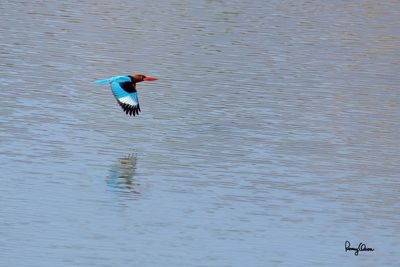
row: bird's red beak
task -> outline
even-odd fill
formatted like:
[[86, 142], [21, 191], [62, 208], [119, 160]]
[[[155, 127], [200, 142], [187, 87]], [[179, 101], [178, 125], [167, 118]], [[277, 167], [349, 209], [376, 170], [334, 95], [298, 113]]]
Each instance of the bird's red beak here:
[[152, 81], [159, 80], [157, 78], [146, 76], [148, 77], [146, 77], [142, 80], [147, 81]]

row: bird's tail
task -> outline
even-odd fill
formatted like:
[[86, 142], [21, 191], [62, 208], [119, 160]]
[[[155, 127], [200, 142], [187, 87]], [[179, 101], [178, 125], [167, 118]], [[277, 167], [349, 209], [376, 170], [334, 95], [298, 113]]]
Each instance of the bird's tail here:
[[115, 76], [107, 79], [94, 81], [96, 85], [100, 85], [114, 82], [124, 82], [131, 81], [131, 79], [127, 76]]
[[99, 80], [95, 81], [95, 84], [98, 85], [106, 84], [112, 82], [111, 79], [106, 79], [102, 80]]

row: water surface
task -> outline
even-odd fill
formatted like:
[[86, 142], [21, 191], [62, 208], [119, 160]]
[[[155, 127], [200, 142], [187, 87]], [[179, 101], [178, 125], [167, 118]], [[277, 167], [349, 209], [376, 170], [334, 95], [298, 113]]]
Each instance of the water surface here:
[[[400, 151], [400, 67], [400, 4], [395, 1], [328, 2], [324, 1], [143, 1], [1, 1], [0, 6], [1, 21], [0, 36], [0, 160], [1, 164], [0, 207], [0, 266], [364, 266], [395, 266], [399, 261], [400, 235], [399, 195]], [[107, 86], [94, 86], [94, 80], [131, 72], [143, 73], [160, 78], [157, 82], [138, 85], [142, 112], [139, 117], [128, 117], [120, 109]], [[346, 239], [355, 246], [361, 241], [376, 250], [355, 255], [343, 250]]]

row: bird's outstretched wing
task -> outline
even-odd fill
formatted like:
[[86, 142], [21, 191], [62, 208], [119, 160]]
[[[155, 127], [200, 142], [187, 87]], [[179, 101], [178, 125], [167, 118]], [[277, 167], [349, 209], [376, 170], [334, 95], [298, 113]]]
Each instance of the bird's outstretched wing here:
[[139, 114], [140, 110], [140, 107], [138, 99], [137, 92], [133, 92], [129, 93], [124, 90], [120, 85], [118, 82], [112, 82], [111, 85], [112, 92], [117, 101], [122, 108], [125, 112], [127, 114], [135, 116]]

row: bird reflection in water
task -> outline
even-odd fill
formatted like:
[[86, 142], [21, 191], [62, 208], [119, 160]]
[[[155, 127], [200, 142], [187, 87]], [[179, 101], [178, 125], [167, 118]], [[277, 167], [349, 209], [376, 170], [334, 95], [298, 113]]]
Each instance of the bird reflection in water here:
[[124, 195], [129, 195], [134, 197], [138, 197], [141, 193], [140, 192], [140, 184], [136, 181], [134, 179], [136, 168], [137, 156], [133, 154], [117, 159], [119, 160], [111, 168], [108, 176], [107, 177], [106, 181], [109, 187], [118, 192]]

